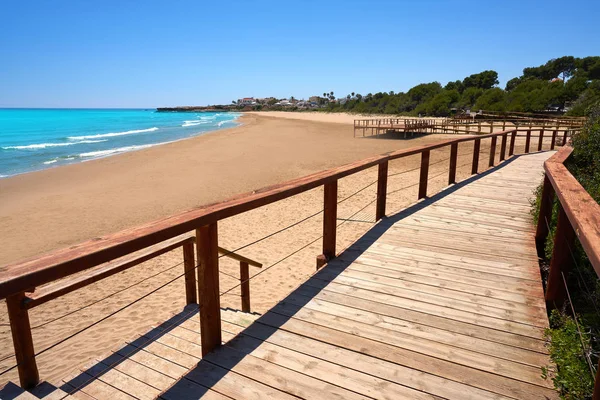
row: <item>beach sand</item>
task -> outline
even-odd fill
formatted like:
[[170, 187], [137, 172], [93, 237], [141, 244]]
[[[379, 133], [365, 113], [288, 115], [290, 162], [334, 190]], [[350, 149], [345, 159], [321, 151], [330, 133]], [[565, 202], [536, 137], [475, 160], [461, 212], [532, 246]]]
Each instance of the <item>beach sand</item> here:
[[[381, 153], [439, 141], [457, 135], [427, 135], [409, 139], [353, 138], [352, 122], [355, 116], [312, 113], [249, 113], [242, 117], [240, 126], [165, 145], [88, 162], [30, 173], [0, 180], [0, 240], [4, 243], [0, 258], [1, 265], [157, 219], [198, 206]], [[183, 272], [181, 251], [177, 250], [33, 309], [30, 314], [36, 351], [40, 351], [143, 296], [179, 275]], [[184, 280], [178, 280], [38, 357], [40, 377], [53, 383], [137, 336], [181, 311], [185, 303]], [[263, 264], [262, 273], [251, 280], [252, 311], [264, 312], [301, 283], [315, 270], [315, 258], [321, 250], [322, 214], [238, 252]], [[285, 200], [219, 222], [219, 245], [228, 249], [236, 249], [322, 210], [323, 190], [318, 188]], [[377, 168], [372, 168], [339, 181], [339, 200], [352, 196], [338, 206], [338, 252], [348, 246], [374, 224]], [[390, 214], [416, 202], [420, 155], [390, 162], [387, 208]], [[434, 193], [446, 186], [449, 148], [431, 152], [429, 193]], [[5, 304], [0, 307], [0, 372], [15, 364]], [[220, 291], [224, 292], [238, 284], [239, 264], [224, 257], [220, 262]], [[473, 143], [459, 144], [458, 180], [469, 177]], [[239, 288], [221, 297], [222, 306], [240, 309]], [[489, 145], [483, 142], [479, 166], [486, 169]], [[9, 380], [18, 382], [16, 369], [0, 377], [0, 386]], [[251, 266], [250, 276], [262, 271]]]

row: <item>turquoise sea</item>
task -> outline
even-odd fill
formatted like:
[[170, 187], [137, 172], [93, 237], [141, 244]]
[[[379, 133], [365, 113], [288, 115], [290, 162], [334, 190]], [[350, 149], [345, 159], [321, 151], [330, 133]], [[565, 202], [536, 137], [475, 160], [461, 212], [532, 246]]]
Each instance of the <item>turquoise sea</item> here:
[[214, 130], [236, 126], [236, 121], [240, 114], [207, 112], [193, 113], [157, 112], [153, 109], [0, 109], [0, 178], [22, 173], [69, 164], [146, 148], [202, 134]]

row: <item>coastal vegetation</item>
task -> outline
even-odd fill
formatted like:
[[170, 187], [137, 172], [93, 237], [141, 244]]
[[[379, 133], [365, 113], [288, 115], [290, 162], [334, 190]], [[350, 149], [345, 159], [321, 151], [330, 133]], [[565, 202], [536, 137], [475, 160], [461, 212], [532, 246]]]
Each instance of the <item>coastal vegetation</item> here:
[[463, 79], [449, 82], [444, 86], [437, 82], [419, 84], [406, 92], [381, 92], [364, 96], [354, 93], [339, 101], [328, 103], [326, 110], [343, 112], [447, 116], [459, 110], [484, 110], [504, 112], [538, 112], [567, 110], [568, 114], [580, 116], [592, 105], [600, 102], [600, 56], [579, 58], [566, 56], [550, 60], [541, 66], [524, 68], [522, 75], [509, 80], [504, 89], [499, 87], [498, 75], [496, 71], [488, 70], [468, 76]]
[[550, 60], [540, 66], [524, 68], [522, 75], [508, 80], [504, 88], [499, 87], [498, 73], [491, 69], [470, 75], [461, 80], [450, 81], [444, 85], [437, 81], [419, 84], [404, 92], [382, 92], [363, 94], [353, 92], [343, 97], [337, 97], [333, 91], [324, 92], [307, 100], [298, 100], [292, 96], [288, 99], [278, 99], [271, 97], [262, 99], [246, 98], [234, 101], [230, 105], [211, 106], [236, 110], [255, 111], [267, 110], [343, 112], [362, 114], [384, 114], [443, 117], [469, 110], [484, 110], [502, 112], [535, 112], [566, 113], [575, 116], [583, 116], [590, 107], [600, 102], [600, 56], [577, 58], [570, 55]]
[[[564, 399], [584, 399], [591, 398], [594, 381], [594, 368], [598, 363], [598, 355], [600, 351], [600, 282], [589, 260], [578, 241], [572, 251], [575, 266], [567, 278], [567, 286], [570, 292], [570, 302], [565, 304], [562, 309], [554, 310], [550, 316], [550, 327], [545, 333], [550, 342], [550, 355], [555, 366], [547, 366], [542, 373], [552, 377], [554, 384]], [[600, 202], [600, 105], [589, 109], [588, 120], [582, 131], [573, 137], [574, 150], [566, 165], [569, 170], [595, 200]], [[558, 215], [559, 202], [554, 200], [552, 219], [549, 222], [550, 229], [545, 248], [546, 259], [550, 259], [552, 253]], [[539, 206], [541, 199], [541, 185], [532, 207], [532, 212], [537, 223]], [[547, 274], [547, 267], [541, 269]]]

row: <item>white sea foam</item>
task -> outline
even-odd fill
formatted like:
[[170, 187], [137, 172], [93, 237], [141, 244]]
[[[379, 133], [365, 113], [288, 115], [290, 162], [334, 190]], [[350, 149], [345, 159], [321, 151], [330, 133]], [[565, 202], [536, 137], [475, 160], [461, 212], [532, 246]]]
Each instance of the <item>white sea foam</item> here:
[[184, 121], [184, 124], [181, 125], [181, 127], [187, 127], [194, 126], [211, 123], [209, 121], [195, 120], [191, 120], [189, 121]]
[[69, 140], [76, 140], [93, 139], [111, 137], [121, 136], [140, 133], [151, 132], [159, 130], [159, 127], [153, 127], [148, 129], [134, 130], [127, 131], [102, 134], [92, 135], [76, 136], [68, 137]]
[[172, 143], [172, 141], [167, 142], [157, 143], [152, 144], [138, 145], [128, 146], [117, 148], [105, 150], [89, 152], [79, 154], [80, 157], [90, 158], [91, 157], [97, 158], [127, 152], [148, 148], [163, 144]]
[[54, 159], [52, 160], [51, 160], [43, 162], [43, 164], [49, 165], [50, 164], [56, 163], [58, 160], [59, 159]]
[[10, 146], [2, 147], [2, 149], [9, 150], [9, 149], [22, 150], [29, 150], [42, 149], [50, 147], [59, 147], [80, 144], [97, 143], [104, 142], [107, 140], [84, 140], [75, 142], [55, 143], [47, 143], [27, 145], [15, 146]]

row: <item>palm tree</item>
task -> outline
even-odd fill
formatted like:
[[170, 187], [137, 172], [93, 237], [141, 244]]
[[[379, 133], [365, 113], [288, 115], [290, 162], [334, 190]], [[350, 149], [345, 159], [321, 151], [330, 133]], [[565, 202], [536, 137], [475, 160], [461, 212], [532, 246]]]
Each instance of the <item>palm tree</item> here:
[[324, 98], [327, 98], [328, 96], [328, 94], [324, 92], [323, 95]]

